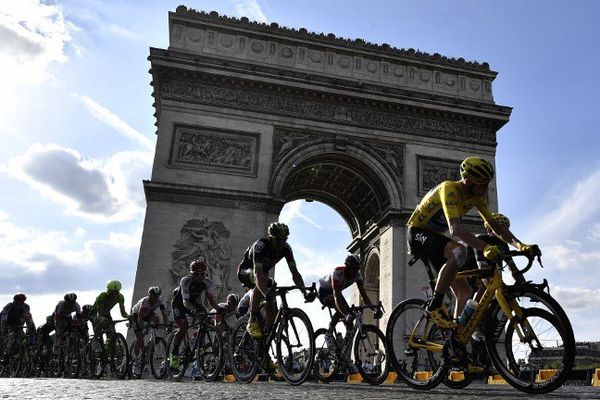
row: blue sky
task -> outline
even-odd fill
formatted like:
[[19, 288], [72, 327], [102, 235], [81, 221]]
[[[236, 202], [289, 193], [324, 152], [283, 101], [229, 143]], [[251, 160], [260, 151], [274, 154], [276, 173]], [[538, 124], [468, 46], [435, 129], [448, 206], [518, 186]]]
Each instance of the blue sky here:
[[[37, 321], [44, 319], [65, 291], [76, 290], [84, 301], [91, 301], [108, 279], [119, 278], [125, 285], [128, 298], [133, 284], [145, 207], [141, 181], [150, 177], [155, 135], [147, 47], [168, 47], [167, 14], [181, 2], [72, 0], [45, 2], [34, 0], [3, 0], [0, 10], [0, 256], [0, 301], [5, 302], [18, 290], [27, 292]], [[549, 278], [553, 293], [565, 305], [572, 319], [578, 339], [600, 339], [594, 328], [600, 325], [600, 182], [599, 131], [600, 58], [598, 54], [600, 2], [592, 1], [383, 1], [379, 2], [327, 1], [220, 0], [186, 2], [188, 7], [299, 28], [407, 48], [488, 63], [499, 74], [493, 85], [496, 103], [514, 107], [510, 122], [499, 131], [496, 163], [500, 211], [511, 217], [515, 234], [526, 243], [539, 242], [544, 251], [546, 269], [533, 269], [531, 279]], [[350, 233], [339, 216], [319, 203], [296, 202], [286, 206], [283, 217], [292, 225], [292, 240], [301, 270], [309, 281], [343, 260]]]

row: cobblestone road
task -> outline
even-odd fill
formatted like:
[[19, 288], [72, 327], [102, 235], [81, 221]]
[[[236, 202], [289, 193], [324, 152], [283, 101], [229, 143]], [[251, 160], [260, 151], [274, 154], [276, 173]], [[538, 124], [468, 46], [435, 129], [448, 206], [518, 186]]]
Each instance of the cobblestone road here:
[[[431, 399], [525, 399], [531, 396], [519, 392], [508, 386], [473, 384], [466, 389], [454, 390], [441, 386], [429, 392], [421, 392], [413, 390], [401, 384], [372, 387], [365, 385], [352, 385], [340, 383], [325, 384], [307, 383], [295, 388], [284, 383], [261, 383], [245, 385], [234, 383], [175, 382], [161, 381], [102, 381], [51, 379], [15, 379], [1, 378], [0, 383], [0, 399], [137, 399], [141, 400], [148, 399], [156, 400], [161, 399], [284, 399], [321, 400], [334, 398], [343, 400], [410, 399], [426, 400]], [[542, 399], [600, 399], [600, 388], [585, 386], [567, 386], [547, 395], [536, 397]]]

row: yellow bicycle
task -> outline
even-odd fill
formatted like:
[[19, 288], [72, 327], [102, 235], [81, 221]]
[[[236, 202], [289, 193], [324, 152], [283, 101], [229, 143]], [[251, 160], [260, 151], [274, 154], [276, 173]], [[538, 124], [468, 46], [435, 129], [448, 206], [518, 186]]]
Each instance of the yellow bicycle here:
[[[444, 330], [430, 321], [425, 311], [427, 302], [422, 299], [408, 299], [396, 306], [390, 316], [386, 331], [390, 360], [400, 378], [413, 388], [428, 390], [449, 379], [450, 373], [460, 371], [467, 385], [472, 378], [467, 367], [477, 363], [474, 347], [479, 338], [485, 345], [484, 363], [489, 363], [492, 367], [485, 365], [488, 374], [492, 368], [516, 389], [533, 394], [547, 393], [560, 387], [566, 379], [574, 364], [575, 342], [572, 327], [566, 314], [557, 301], [550, 296], [547, 283], [536, 284], [520, 279], [517, 285], [505, 285], [499, 265], [458, 272], [457, 278], [471, 278], [486, 279], [487, 286], [478, 306], [467, 323], [452, 330]], [[514, 251], [506, 253], [505, 258], [523, 256], [529, 258], [526, 268], [512, 272], [520, 277], [531, 268], [536, 256], [523, 252]], [[423, 260], [429, 274], [431, 287], [435, 286], [435, 278], [428, 263]], [[541, 264], [539, 255], [536, 260]]]

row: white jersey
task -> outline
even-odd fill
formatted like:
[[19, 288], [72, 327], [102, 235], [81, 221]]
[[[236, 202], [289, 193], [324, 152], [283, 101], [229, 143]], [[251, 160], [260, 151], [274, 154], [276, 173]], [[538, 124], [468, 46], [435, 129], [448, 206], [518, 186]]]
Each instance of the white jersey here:
[[334, 268], [332, 273], [324, 277], [319, 280], [319, 287], [325, 290], [332, 291], [336, 289], [344, 290], [351, 285], [356, 282], [358, 285], [362, 285], [364, 281], [362, 274], [359, 270], [353, 278], [347, 278], [345, 274], [345, 266], [341, 266]]
[[153, 304], [150, 303], [149, 296], [146, 296], [141, 299], [133, 306], [132, 310], [132, 314], [142, 314], [142, 316], [150, 315], [160, 308], [161, 310], [165, 310], [165, 304], [163, 299], [160, 295], [157, 302]]

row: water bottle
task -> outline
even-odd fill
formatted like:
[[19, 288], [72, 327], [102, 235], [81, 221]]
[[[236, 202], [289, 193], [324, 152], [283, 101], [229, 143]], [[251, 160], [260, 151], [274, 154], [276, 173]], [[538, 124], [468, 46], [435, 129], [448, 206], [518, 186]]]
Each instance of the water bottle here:
[[466, 304], [466, 305], [459, 318], [459, 324], [463, 325], [464, 326], [466, 325], [473, 314], [478, 305], [478, 302], [472, 299], [469, 299]]

